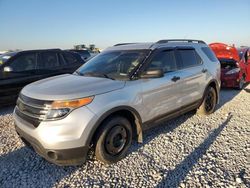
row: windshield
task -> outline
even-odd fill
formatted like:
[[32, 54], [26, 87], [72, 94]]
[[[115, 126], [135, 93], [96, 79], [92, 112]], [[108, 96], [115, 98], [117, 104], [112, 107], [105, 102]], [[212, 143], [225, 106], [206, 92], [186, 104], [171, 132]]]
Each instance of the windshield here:
[[96, 56], [90, 60], [77, 70], [76, 73], [83, 76], [94, 76], [98, 77], [99, 76], [114, 79], [128, 79], [130, 75], [130, 74], [145, 58], [148, 52], [148, 50], [135, 50], [131, 51], [125, 50], [127, 51], [116, 51], [104, 52]]
[[221, 64], [221, 68], [224, 69], [231, 69], [239, 67], [237, 66], [237, 62], [235, 60], [231, 59], [219, 59], [219, 60]]

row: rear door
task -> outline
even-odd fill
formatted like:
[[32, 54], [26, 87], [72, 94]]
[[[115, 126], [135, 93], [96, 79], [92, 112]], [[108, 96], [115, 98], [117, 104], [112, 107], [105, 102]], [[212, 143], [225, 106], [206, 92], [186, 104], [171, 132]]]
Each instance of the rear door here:
[[80, 66], [84, 64], [84, 62], [81, 58], [80, 55], [77, 54], [73, 52], [69, 52], [65, 51], [60, 53], [60, 58], [62, 65], [63, 63], [63, 68], [66, 74], [67, 73], [72, 73], [77, 70]]
[[180, 108], [180, 104], [178, 101], [180, 97], [180, 91], [181, 89], [179, 84], [178, 79], [180, 79], [180, 74], [178, 71], [178, 66], [176, 61], [174, 49], [170, 49], [166, 50], [162, 50], [155, 55], [150, 62], [146, 70], [158, 68], [162, 68], [164, 71], [164, 77], [158, 78], [142, 79], [142, 95], [144, 107], [144, 116], [145, 121], [152, 120], [161, 116], [164, 116]]
[[7, 103], [15, 100], [18, 94], [23, 87], [28, 84], [37, 80], [38, 76], [36, 75], [37, 59], [37, 53], [35, 52], [23, 52], [14, 57], [8, 62], [6, 63], [5, 67], [9, 67], [10, 72], [4, 72], [4, 66], [2, 69], [0, 75], [1, 73], [0, 80], [0, 96], [3, 103]]
[[63, 68], [63, 67], [60, 63], [59, 56], [57, 51], [42, 51], [39, 53], [38, 64], [38, 68], [37, 73], [40, 77], [40, 79], [41, 79], [57, 75], [62, 74], [64, 73]]
[[179, 82], [181, 89], [181, 93], [178, 102], [182, 107], [191, 105], [197, 102], [201, 99], [203, 95], [204, 89], [206, 86], [206, 77], [207, 71], [200, 57], [194, 48], [186, 47], [188, 48], [181, 48], [181, 47], [177, 49], [177, 60], [182, 68], [179, 71], [179, 73], [181, 78]]

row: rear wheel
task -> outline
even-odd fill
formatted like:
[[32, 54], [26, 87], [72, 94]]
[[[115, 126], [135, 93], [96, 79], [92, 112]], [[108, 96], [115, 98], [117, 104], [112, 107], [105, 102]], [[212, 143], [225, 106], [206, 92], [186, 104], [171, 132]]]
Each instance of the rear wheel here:
[[97, 139], [96, 143], [95, 152], [96, 158], [104, 163], [109, 164], [117, 162], [125, 156], [131, 144], [132, 140], [132, 130], [130, 122], [125, 118], [120, 116], [113, 116], [115, 117], [108, 118], [101, 126], [97, 133]]
[[216, 92], [214, 88], [213, 87], [209, 87], [206, 91], [205, 96], [203, 100], [201, 105], [197, 111], [198, 114], [208, 115], [214, 112], [215, 111], [216, 103]]

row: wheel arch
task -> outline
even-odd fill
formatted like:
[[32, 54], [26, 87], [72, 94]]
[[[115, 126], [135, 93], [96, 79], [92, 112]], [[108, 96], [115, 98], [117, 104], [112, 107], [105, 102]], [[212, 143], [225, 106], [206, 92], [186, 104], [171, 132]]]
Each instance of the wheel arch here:
[[216, 102], [218, 105], [219, 101], [220, 96], [219, 98], [220, 87], [218, 81], [215, 79], [214, 79], [210, 80], [210, 81], [207, 85], [204, 91], [202, 101], [204, 100], [206, 93], [206, 92], [209, 87], [213, 87], [215, 89], [216, 95]]
[[122, 116], [128, 119], [130, 122], [132, 126], [133, 134], [134, 138], [135, 136], [138, 142], [142, 142], [142, 121], [140, 116], [138, 112], [133, 108], [129, 106], [120, 106], [111, 109], [103, 114], [97, 121], [95, 125], [93, 127], [87, 140], [87, 143], [90, 147], [90, 145], [94, 144], [96, 138], [96, 134], [104, 121], [108, 118], [112, 117], [110, 116], [118, 115]]

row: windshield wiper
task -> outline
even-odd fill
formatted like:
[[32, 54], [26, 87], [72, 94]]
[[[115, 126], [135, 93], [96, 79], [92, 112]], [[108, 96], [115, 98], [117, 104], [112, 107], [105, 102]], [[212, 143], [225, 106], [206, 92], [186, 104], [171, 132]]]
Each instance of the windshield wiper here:
[[83, 73], [77, 72], [77, 74], [84, 76], [90, 76], [97, 77], [101, 77], [113, 80], [115, 80], [115, 79], [111, 77], [106, 74], [98, 72], [88, 72], [81, 74]]

